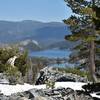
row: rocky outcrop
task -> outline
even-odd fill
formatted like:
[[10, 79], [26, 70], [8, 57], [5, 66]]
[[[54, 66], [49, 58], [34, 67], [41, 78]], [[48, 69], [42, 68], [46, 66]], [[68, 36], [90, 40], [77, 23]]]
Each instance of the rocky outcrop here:
[[[35, 87], [30, 90], [23, 90], [26, 92], [21, 92], [13, 94], [8, 96], [3, 95], [5, 94], [0, 93], [0, 100], [100, 100], [100, 98], [96, 97], [97, 96], [100, 96], [100, 83], [94, 83], [96, 84], [92, 83], [94, 84], [90, 83], [92, 84], [83, 85], [85, 86], [81, 85], [83, 89], [73, 89], [69, 88], [69, 86], [65, 88], [65, 85], [64, 87], [60, 87], [48, 89], [49, 88], [39, 89], [38, 88], [36, 89]], [[50, 67], [51, 68], [46, 68], [42, 69], [38, 77], [37, 83], [38, 82], [40, 82], [42, 84], [47, 80], [62, 81], [73, 81], [86, 82], [87, 80], [87, 79], [74, 74], [69, 73], [69, 74], [62, 73], [56, 70], [52, 70], [54, 69]], [[95, 96], [94, 96], [91, 94], [95, 94], [97, 95]], [[43, 86], [44, 85], [39, 85], [39, 86]], [[74, 85], [73, 86], [74, 88]]]
[[0, 84], [9, 84], [9, 79], [8, 78], [4, 73], [0, 73]]
[[55, 81], [56, 82], [65, 82], [69, 81], [76, 82], [87, 82], [88, 81], [87, 78], [78, 76], [78, 75], [70, 73], [64, 73], [60, 72], [57, 70], [53, 70], [53, 67], [47, 67], [43, 69], [42, 69], [39, 74], [36, 82], [36, 85], [43, 84], [45, 84], [46, 81], [51, 80]]
[[8, 84], [12, 85], [19, 84], [24, 84], [24, 82], [22, 78], [21, 73], [17, 73], [19, 74], [19, 77], [18, 78], [13, 75], [8, 75], [5, 73], [0, 73], [0, 84]]
[[58, 88], [60, 89], [55, 89], [51, 90], [53, 89], [49, 90], [39, 90], [34, 92], [38, 94], [39, 95], [34, 96], [34, 98], [41, 97], [45, 97], [46, 99], [47, 100], [93, 100], [93, 98], [88, 94], [83, 93], [85, 92], [79, 91], [75, 91], [69, 88], [65, 89], [67, 88]]
[[88, 84], [81, 87], [87, 92], [91, 93], [92, 92], [96, 92], [100, 91], [100, 83], [88, 83]]
[[86, 85], [82, 86], [82, 87], [85, 91], [87, 93], [92, 94], [90, 95], [94, 96], [94, 100], [100, 100], [100, 82], [98, 83], [89, 83]]
[[65, 89], [67, 88], [60, 88], [56, 89], [42, 89], [40, 90], [34, 89], [21, 93], [14, 94], [10, 96], [3, 96], [5, 95], [0, 96], [0, 100], [94, 100], [90, 95], [82, 91], [75, 91], [69, 88]]

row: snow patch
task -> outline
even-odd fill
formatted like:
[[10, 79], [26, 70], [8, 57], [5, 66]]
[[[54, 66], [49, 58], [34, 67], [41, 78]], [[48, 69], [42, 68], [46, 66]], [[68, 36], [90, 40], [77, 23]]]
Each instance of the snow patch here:
[[94, 93], [89, 94], [93, 97], [99, 98], [100, 100], [100, 95], [98, 95], [95, 93]]
[[32, 40], [32, 42], [38, 46], [39, 44], [36, 40]]
[[[46, 89], [46, 84], [40, 85], [32, 85], [25, 83], [23, 84], [25, 85], [19, 85], [21, 84], [14, 85], [0, 84], [0, 89], [1, 93], [2, 93], [7, 96], [8, 96], [15, 93], [27, 91], [31, 89]], [[87, 84], [88, 83], [76, 82], [56, 82], [55, 84], [55, 88], [61, 88], [59, 87], [66, 88], [70, 88], [74, 90], [82, 90], [82, 86]], [[89, 95], [93, 96], [91, 97], [95, 97], [100, 98], [100, 96], [98, 95], [95, 94], [97, 93], [93, 93]]]
[[27, 91], [33, 88], [33, 86], [28, 84], [24, 83], [24, 85], [18, 85], [20, 84], [14, 85], [10, 85], [0, 84], [0, 89], [1, 93], [2, 93], [7, 96], [8, 96], [15, 93]]
[[[5, 95], [10, 95], [18, 92], [22, 92], [27, 91], [34, 88], [39, 89], [46, 89], [46, 85], [45, 84], [43, 85], [32, 85], [24, 83], [24, 85], [16, 84], [18, 85], [12, 85], [0, 84], [0, 89], [1, 93], [3, 93]], [[81, 90], [82, 88], [81, 89], [82, 85], [85, 85], [86, 83], [72, 82], [56, 82], [55, 84], [55, 88], [63, 87], [64, 88], [68, 88], [68, 87], [73, 89], [76, 90]]]

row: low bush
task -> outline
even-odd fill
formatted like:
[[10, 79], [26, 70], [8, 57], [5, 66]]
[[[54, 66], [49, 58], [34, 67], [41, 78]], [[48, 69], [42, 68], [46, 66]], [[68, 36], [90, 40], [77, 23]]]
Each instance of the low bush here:
[[[29, 66], [28, 59], [28, 53], [25, 51], [21, 52], [23, 51], [20, 51], [16, 46], [15, 48], [13, 47], [14, 48], [10, 47], [11, 48], [6, 47], [4, 48], [0, 48], [0, 73], [6, 73], [9, 79], [9, 80], [13, 81], [17, 81], [21, 75], [22, 77], [25, 76], [28, 70], [30, 65]], [[8, 61], [10, 58], [14, 57], [15, 56], [19, 57], [15, 60], [14, 65], [14, 67], [9, 64]]]
[[76, 74], [82, 77], [88, 77], [89, 75], [89, 73], [85, 71], [80, 70], [76, 68], [58, 68], [58, 71], [65, 72], [65, 73], [69, 73]]
[[12, 66], [8, 65], [8, 68], [5, 73], [6, 73], [6, 77], [7, 76], [10, 83], [11, 84], [17, 84], [19, 79], [21, 76], [21, 72], [17, 70], [19, 69], [16, 67], [13, 68]]

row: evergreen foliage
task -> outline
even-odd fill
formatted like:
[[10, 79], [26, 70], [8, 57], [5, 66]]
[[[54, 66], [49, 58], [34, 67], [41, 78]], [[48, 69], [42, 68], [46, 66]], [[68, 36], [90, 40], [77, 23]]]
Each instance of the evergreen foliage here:
[[22, 76], [26, 76], [25, 75], [29, 68], [28, 59], [28, 53], [29, 52], [25, 51], [16, 59], [15, 66], [17, 66], [18, 70], [22, 73]]
[[75, 51], [70, 56], [70, 60], [68, 61], [75, 63], [79, 63], [81, 67], [85, 66], [88, 66], [91, 76], [91, 79], [92, 77], [93, 81], [97, 81], [95, 74], [95, 66], [97, 65], [99, 68], [100, 59], [98, 59], [100, 56], [100, 49], [99, 51], [100, 45], [100, 19], [99, 10], [100, 5], [99, 0], [89, 0], [91, 1], [83, 0], [65, 0], [66, 4], [71, 8], [74, 14], [70, 18], [63, 20], [66, 25], [67, 23], [70, 27], [72, 34], [70, 35], [65, 36], [65, 39], [71, 41], [79, 41], [79, 45], [78, 45], [72, 49]]
[[[16, 47], [12, 48], [13, 47], [9, 48], [8, 47], [6, 48], [0, 48], [0, 72], [3, 72], [1, 73], [6, 72], [8, 76], [14, 76], [14, 74], [17, 78], [18, 74], [19, 73], [21, 73], [24, 77], [28, 69], [28, 65], [27, 60], [28, 60], [28, 56], [27, 52], [19, 52], [21, 51], [17, 48]], [[19, 57], [15, 60], [15, 67], [14, 68], [9, 64], [7, 62], [9, 58], [10, 60], [10, 58], [15, 56], [15, 55]]]
[[0, 72], [3, 72], [7, 70], [9, 66], [7, 63], [8, 59], [16, 55], [17, 53], [18, 55], [18, 49], [6, 48], [0, 48]]
[[88, 77], [89, 75], [89, 73], [83, 70], [81, 70], [76, 67], [74, 68], [58, 68], [58, 71], [66, 73], [70, 73], [78, 75], [82, 77]]

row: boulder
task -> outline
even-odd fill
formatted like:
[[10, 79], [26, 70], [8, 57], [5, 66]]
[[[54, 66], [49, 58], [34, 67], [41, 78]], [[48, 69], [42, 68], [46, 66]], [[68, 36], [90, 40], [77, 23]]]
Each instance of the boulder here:
[[91, 94], [93, 96], [94, 100], [100, 100], [100, 82], [98, 83], [89, 83], [86, 85], [82, 86], [82, 87], [85, 91], [87, 93]]
[[91, 93], [96, 92], [100, 92], [100, 83], [89, 83], [81, 87], [85, 90], [85, 91]]
[[12, 85], [19, 84], [24, 84], [23, 77], [22, 79], [21, 73], [18, 73], [19, 77], [15, 77], [14, 75], [9, 75], [6, 73], [0, 73], [0, 84], [8, 84]]
[[44, 69], [40, 70], [40, 74], [39, 72], [36, 82], [36, 85], [43, 84], [45, 84], [46, 81], [51, 80], [55, 81], [56, 82], [65, 82], [69, 81], [74, 82], [87, 82], [88, 81], [86, 77], [81, 77], [78, 75], [70, 73], [64, 73], [57, 71], [59, 70], [54, 70], [54, 68], [52, 67], [45, 67]]
[[89, 95], [91, 94], [86, 93], [83, 91], [74, 91], [73, 89], [69, 88], [60, 88], [56, 89], [48, 89], [34, 90], [28, 91], [31, 92], [32, 96], [33, 94], [34, 100], [93, 100], [93, 98]]
[[74, 90], [70, 88], [66, 88], [58, 87], [60, 88], [52, 89], [33, 89], [20, 93], [16, 93], [9, 96], [6, 96], [2, 94], [0, 96], [0, 100], [100, 100], [98, 99], [93, 99], [91, 95], [89, 95], [91, 94], [87, 92], [82, 90]]
[[9, 82], [8, 78], [4, 73], [0, 73], [0, 84], [9, 84]]

